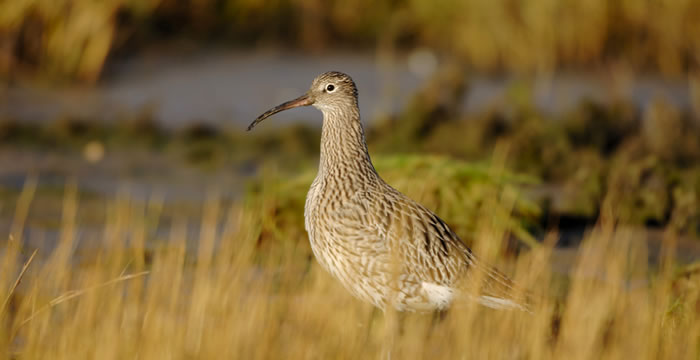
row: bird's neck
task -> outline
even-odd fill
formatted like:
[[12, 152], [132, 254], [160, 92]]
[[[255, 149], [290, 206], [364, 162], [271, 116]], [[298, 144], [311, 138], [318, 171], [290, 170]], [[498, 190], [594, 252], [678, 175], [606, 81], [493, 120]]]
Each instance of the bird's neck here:
[[323, 118], [319, 171], [319, 176], [329, 175], [335, 172], [368, 176], [376, 176], [376, 172], [370, 159], [362, 125], [360, 119], [359, 111], [357, 105], [323, 111]]

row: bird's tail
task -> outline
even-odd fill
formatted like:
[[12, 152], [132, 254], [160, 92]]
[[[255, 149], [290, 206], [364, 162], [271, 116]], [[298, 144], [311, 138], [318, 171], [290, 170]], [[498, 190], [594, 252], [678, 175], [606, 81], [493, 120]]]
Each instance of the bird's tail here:
[[534, 306], [533, 295], [528, 291], [519, 287], [508, 277], [496, 269], [484, 264], [477, 263], [475, 267], [479, 273], [473, 277], [478, 283], [477, 287], [479, 290], [475, 300], [482, 305], [495, 309], [504, 310], [519, 310], [531, 313]]

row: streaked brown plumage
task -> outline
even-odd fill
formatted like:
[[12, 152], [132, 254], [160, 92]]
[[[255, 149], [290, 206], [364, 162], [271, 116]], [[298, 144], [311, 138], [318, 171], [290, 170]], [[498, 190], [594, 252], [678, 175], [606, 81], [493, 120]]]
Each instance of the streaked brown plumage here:
[[516, 297], [511, 281], [499, 272], [479, 262], [471, 251], [441, 219], [429, 210], [388, 185], [377, 173], [370, 159], [360, 118], [356, 85], [348, 75], [338, 72], [327, 72], [315, 78], [307, 94], [280, 105], [264, 113], [249, 126], [248, 130], [272, 114], [294, 107], [312, 105], [323, 112], [323, 120], [319, 169], [308, 193], [305, 208], [305, 225], [314, 254], [319, 263], [357, 297], [384, 309], [390, 305], [399, 310], [428, 310], [443, 309], [464, 299], [471, 299], [493, 308], [512, 308], [526, 310], [526, 304]]

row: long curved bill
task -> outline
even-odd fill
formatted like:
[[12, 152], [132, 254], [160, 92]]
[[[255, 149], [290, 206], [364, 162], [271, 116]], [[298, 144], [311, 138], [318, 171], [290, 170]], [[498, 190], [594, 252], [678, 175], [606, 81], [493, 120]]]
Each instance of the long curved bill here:
[[296, 99], [283, 103], [267, 111], [258, 117], [248, 126], [247, 131], [249, 131], [259, 123], [272, 115], [282, 111], [297, 107], [308, 106], [312, 104], [312, 102], [307, 93]]

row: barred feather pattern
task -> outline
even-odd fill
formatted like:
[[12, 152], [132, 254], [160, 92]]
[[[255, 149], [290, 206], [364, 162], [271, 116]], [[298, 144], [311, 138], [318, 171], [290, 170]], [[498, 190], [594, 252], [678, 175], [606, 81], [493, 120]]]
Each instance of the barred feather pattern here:
[[[445, 222], [431, 211], [390, 186], [379, 176], [371, 162], [359, 113], [356, 87], [350, 76], [337, 72], [328, 72], [315, 79], [309, 92], [313, 97], [315, 106], [323, 112], [323, 120], [319, 169], [308, 193], [305, 206], [305, 225], [314, 255], [321, 266], [339, 280], [353, 295], [382, 309], [392, 306], [400, 311], [426, 311], [444, 309], [470, 298], [488, 307], [527, 310], [527, 304], [516, 297], [512, 281], [496, 270], [481, 263]], [[328, 93], [328, 84], [333, 85], [334, 92]]]

